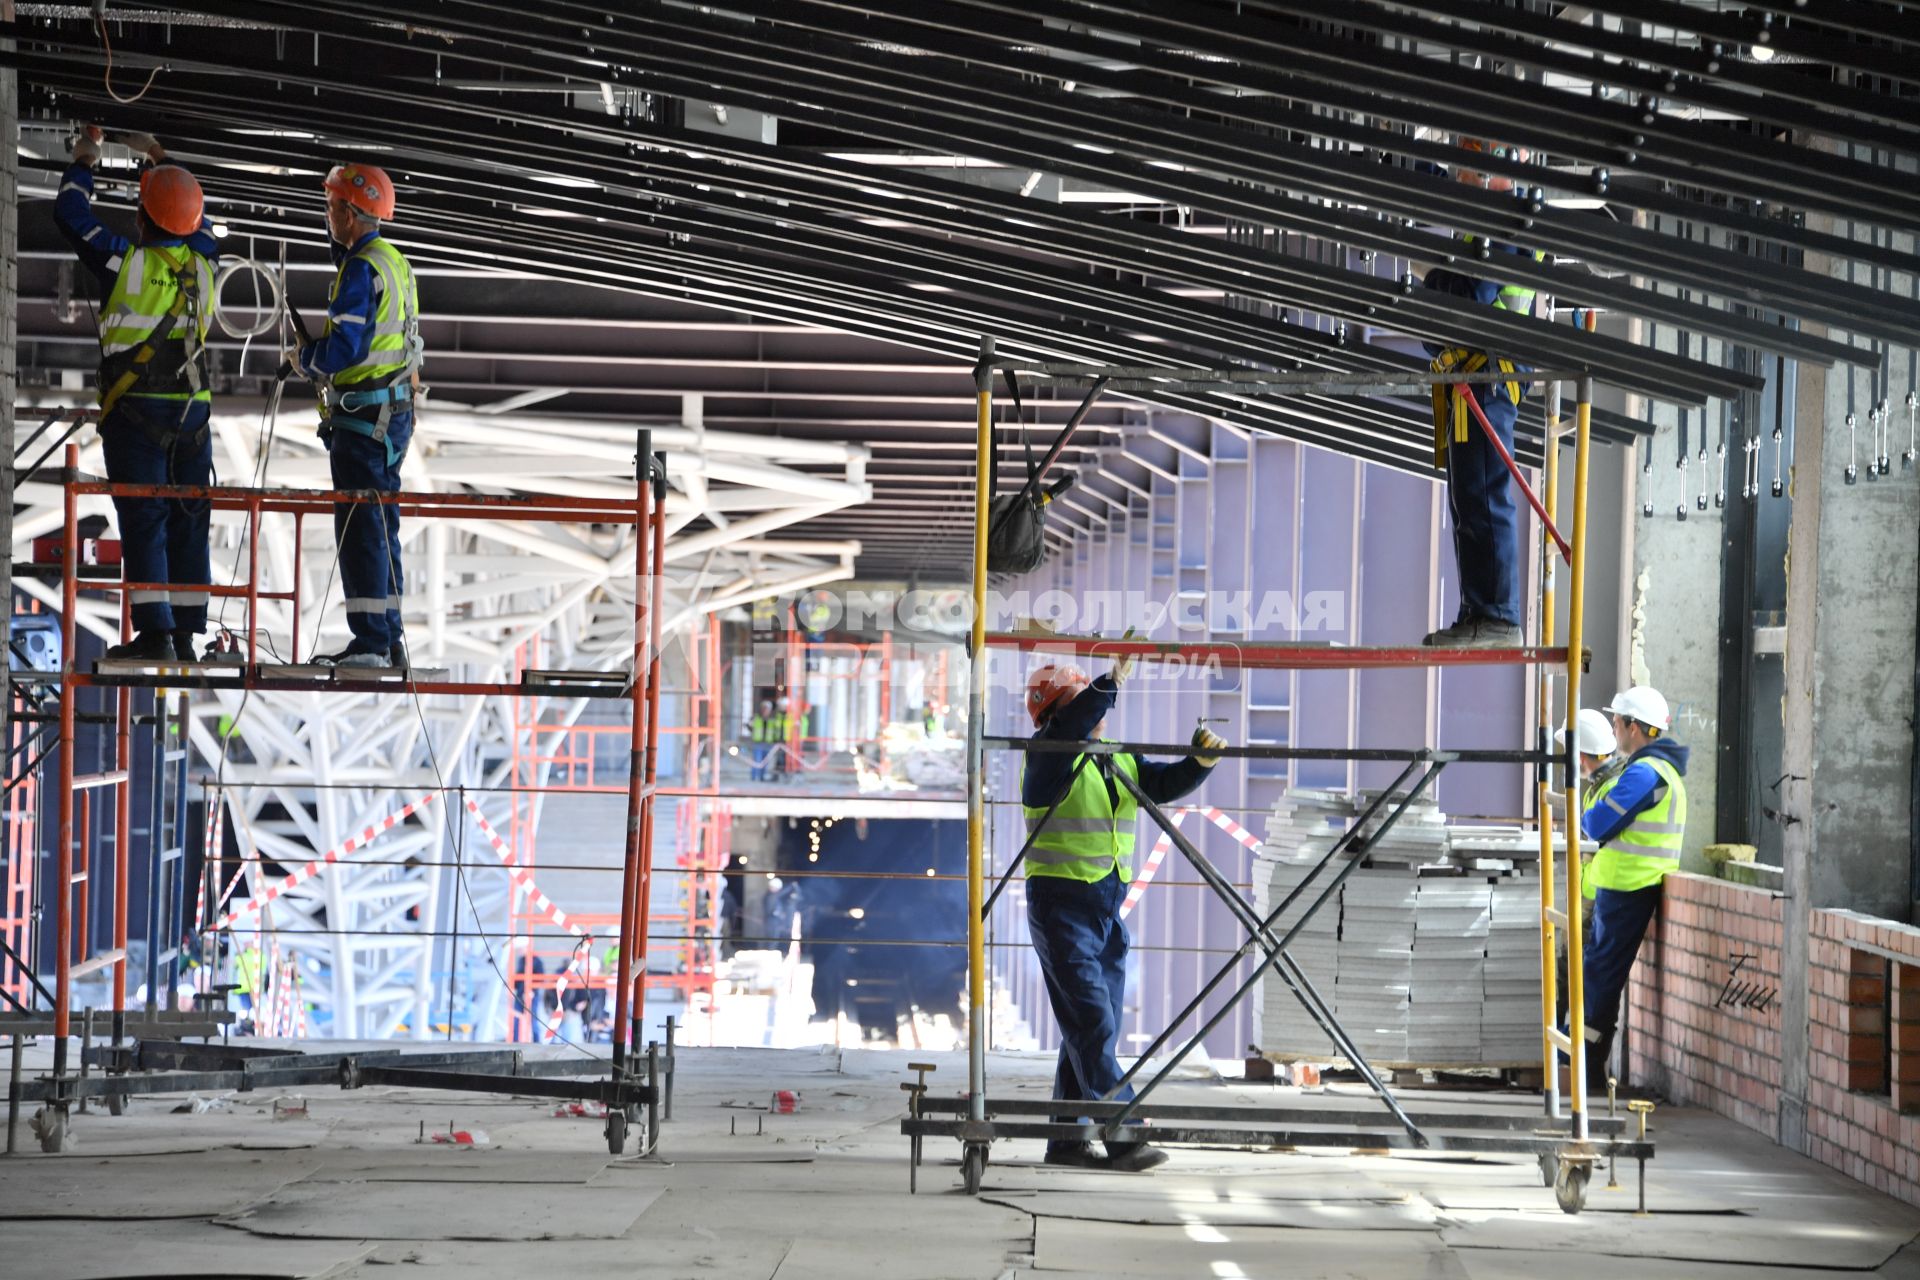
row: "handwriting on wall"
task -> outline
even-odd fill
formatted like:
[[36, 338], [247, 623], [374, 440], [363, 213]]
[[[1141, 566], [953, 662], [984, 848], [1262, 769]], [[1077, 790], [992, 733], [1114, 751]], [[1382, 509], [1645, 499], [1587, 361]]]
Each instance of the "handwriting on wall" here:
[[1747, 1009], [1764, 1013], [1777, 999], [1778, 989], [1753, 980], [1743, 978], [1743, 971], [1748, 963], [1757, 959], [1757, 955], [1737, 953], [1729, 957], [1729, 975], [1715, 1002], [1719, 1008]]

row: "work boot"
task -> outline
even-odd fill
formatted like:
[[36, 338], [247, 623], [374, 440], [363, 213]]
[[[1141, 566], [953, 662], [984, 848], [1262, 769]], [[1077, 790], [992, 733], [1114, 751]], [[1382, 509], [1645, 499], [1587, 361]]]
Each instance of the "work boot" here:
[[1110, 1146], [1106, 1167], [1115, 1171], [1134, 1173], [1147, 1171], [1167, 1162], [1170, 1157], [1164, 1150], [1147, 1143], [1123, 1144], [1117, 1148]]
[[1423, 641], [1423, 646], [1439, 648], [1492, 648], [1517, 647], [1523, 644], [1522, 630], [1516, 625], [1489, 619], [1462, 619], [1449, 627], [1430, 633]]
[[102, 657], [112, 660], [123, 660], [156, 663], [172, 663], [178, 661], [173, 633], [169, 631], [148, 631], [139, 633], [130, 641], [108, 647]]
[[1102, 1169], [1109, 1167], [1109, 1159], [1087, 1141], [1048, 1143], [1043, 1162], [1048, 1165], [1083, 1168]]
[[410, 671], [410, 663], [406, 645], [404, 640], [398, 640], [391, 645], [388, 652], [389, 665], [396, 669], [403, 671]]
[[[202, 657], [196, 651], [196, 634], [188, 630], [176, 630], [171, 633], [175, 652], [180, 661], [191, 663], [202, 661]], [[211, 657], [211, 648], [207, 657]]]

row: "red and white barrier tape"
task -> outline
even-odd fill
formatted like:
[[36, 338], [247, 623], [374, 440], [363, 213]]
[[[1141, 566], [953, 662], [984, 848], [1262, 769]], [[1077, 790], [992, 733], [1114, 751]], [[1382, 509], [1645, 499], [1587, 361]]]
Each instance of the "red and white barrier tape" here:
[[224, 803], [216, 799], [209, 805], [206, 836], [203, 854], [203, 873], [199, 892], [196, 896], [196, 910], [194, 930], [196, 934], [204, 934], [209, 887], [218, 882], [212, 878], [222, 850]]
[[428, 792], [377, 822], [367, 826], [358, 834], [349, 838], [317, 860], [302, 866], [243, 905], [217, 920], [213, 926], [215, 932], [224, 931], [246, 917], [256, 914], [269, 904], [319, 875], [328, 867], [342, 859], [369, 846], [378, 836], [398, 825], [418, 810], [433, 802], [436, 793]]
[[[1171, 846], [1171, 838], [1163, 831], [1152, 848], [1144, 865], [1133, 882], [1118, 915], [1124, 919], [1138, 902], [1153, 879]], [[1198, 812], [1249, 850], [1258, 849], [1261, 840], [1216, 807], [1184, 807], [1174, 811], [1171, 816], [1176, 830], [1189, 813]]]
[[488, 841], [496, 854], [509, 869], [510, 880], [516, 889], [525, 889], [535, 910], [553, 924], [578, 937], [586, 937], [586, 931], [567, 917], [565, 913], [540, 890], [534, 880], [531, 869], [521, 863], [508, 845], [485, 818], [476, 802], [470, 797], [465, 800], [465, 805], [482, 834]]

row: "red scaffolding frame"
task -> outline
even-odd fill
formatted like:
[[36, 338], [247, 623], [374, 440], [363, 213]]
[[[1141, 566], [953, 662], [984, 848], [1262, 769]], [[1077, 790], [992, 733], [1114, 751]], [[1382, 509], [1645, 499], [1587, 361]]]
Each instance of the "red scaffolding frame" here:
[[[630, 1071], [644, 1010], [659, 709], [660, 582], [664, 563], [665, 475], [646, 428], [638, 431], [636, 496], [632, 501], [536, 495], [299, 490], [113, 483], [79, 471], [79, 445], [67, 444], [60, 476], [65, 514], [61, 565], [61, 618], [65, 638], [59, 675], [23, 673], [37, 682], [60, 685], [54, 911], [55, 969], [50, 1030], [54, 1037], [53, 1090], [64, 1113], [74, 978], [111, 965], [114, 971], [114, 1013], [124, 1012], [130, 842], [128, 781], [132, 689], [226, 688], [519, 697], [530, 694], [625, 697], [631, 703], [627, 833], [618, 926], [624, 945], [616, 978], [612, 1056], [617, 1076]], [[259, 548], [261, 518], [268, 514], [290, 514], [298, 530], [307, 516], [330, 516], [337, 504], [390, 506], [414, 518], [463, 518], [478, 513], [492, 519], [632, 525], [636, 533], [632, 676], [595, 687], [560, 677], [586, 674], [525, 672], [517, 683], [489, 683], [420, 679], [410, 670], [391, 677], [291, 672], [260, 663], [258, 605], [263, 598], [291, 603], [296, 646], [302, 605], [297, 571], [289, 588], [277, 590], [263, 582]], [[145, 664], [145, 669], [81, 672], [75, 658], [81, 590], [119, 594], [123, 638], [132, 591], [173, 591], [175, 584], [134, 582], [81, 571], [78, 502], [88, 495], [203, 502], [213, 509], [246, 513], [246, 581], [203, 588], [210, 595], [245, 600], [246, 653], [238, 669], [188, 664]], [[90, 828], [93, 789], [117, 787], [111, 948], [94, 951], [88, 897], [96, 866], [83, 848], [76, 867], [76, 837]], [[86, 687], [114, 690], [117, 769], [91, 776], [75, 773], [76, 692]], [[124, 1021], [116, 1016], [114, 1038], [118, 1045]]]
[[[651, 925], [682, 925], [675, 939], [676, 961], [670, 969], [643, 974], [647, 989], [677, 991], [690, 1011], [708, 1012], [718, 958], [720, 875], [727, 857], [728, 810], [718, 798], [723, 716], [719, 621], [709, 616], [695, 625], [686, 642], [688, 688], [659, 691], [687, 698], [687, 723], [658, 730], [662, 736], [685, 738], [686, 784], [655, 787], [654, 794], [681, 797], [676, 816], [676, 867], [684, 884], [678, 908], [652, 917]], [[628, 738], [629, 728], [619, 724], [566, 724], [543, 721], [537, 698], [514, 698], [512, 777], [514, 781], [509, 839], [516, 864], [533, 870], [539, 860], [533, 787], [544, 793], [618, 794], [628, 786], [603, 774], [604, 744]], [[618, 913], [570, 912], [567, 919], [581, 931], [567, 938], [538, 935], [537, 927], [550, 918], [533, 895], [516, 891], [510, 912], [511, 934], [525, 943], [515, 948], [513, 982], [520, 995], [510, 1029], [514, 1040], [536, 1039], [541, 1033], [535, 1010], [552, 993], [612, 987], [614, 974], [594, 971], [592, 950], [616, 941]]]

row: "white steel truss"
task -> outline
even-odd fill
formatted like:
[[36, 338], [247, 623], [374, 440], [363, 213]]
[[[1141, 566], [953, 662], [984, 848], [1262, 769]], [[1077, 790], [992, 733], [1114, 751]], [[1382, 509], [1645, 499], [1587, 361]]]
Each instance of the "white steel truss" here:
[[[493, 937], [476, 945], [501, 968], [511, 885], [502, 874], [447, 875], [455, 844], [470, 867], [492, 856], [459, 807], [462, 787], [501, 830], [506, 797], [486, 791], [509, 780], [516, 720], [511, 698], [432, 695], [218, 692], [197, 699], [191, 728], [199, 776], [216, 779], [246, 870], [228, 908], [262, 897], [270, 886], [425, 795], [415, 814], [234, 924], [235, 946], [259, 937], [299, 963], [313, 1030], [336, 1037], [425, 1036], [447, 1021], [446, 984], [463, 959], [445, 939], [478, 926]], [[513, 680], [517, 657], [536, 644], [548, 669], [625, 670], [633, 659], [635, 538], [630, 527], [464, 518], [402, 521], [403, 613], [415, 665], [452, 668], [456, 678], [497, 684]], [[700, 396], [685, 396], [680, 421], [652, 426], [652, 447], [667, 459], [664, 637], [667, 644], [699, 617], [851, 576], [859, 543], [770, 537], [793, 523], [868, 500], [863, 447], [704, 430]], [[634, 495], [636, 424], [454, 409], [428, 405], [420, 417], [401, 473], [405, 490], [622, 498]], [[283, 407], [279, 421], [223, 410], [214, 415], [216, 467], [224, 483], [329, 488], [328, 462], [304, 404]], [[298, 577], [302, 599], [300, 657], [339, 647], [347, 636], [330, 526], [307, 520], [296, 535], [291, 515], [267, 514], [258, 530], [263, 581], [282, 591]], [[12, 554], [23, 561], [34, 537], [60, 529], [63, 513], [57, 484], [20, 484]], [[249, 535], [242, 512], [214, 513], [213, 580], [240, 581]], [[291, 657], [293, 621], [290, 602], [259, 602], [262, 660]], [[120, 637], [117, 598], [82, 597], [81, 626], [112, 642]], [[503, 1001], [489, 993], [474, 1000], [468, 1034], [503, 1035]], [[572, 723], [586, 701], [547, 699], [537, 715], [549, 723]], [[104, 472], [95, 427], [81, 430], [82, 470]], [[244, 628], [242, 602], [214, 602], [216, 625]], [[16, 578], [19, 589], [57, 607], [57, 586]], [[84, 499], [80, 515], [112, 514], [106, 499]], [[796, 464], [840, 468], [839, 477], [798, 470]]]

